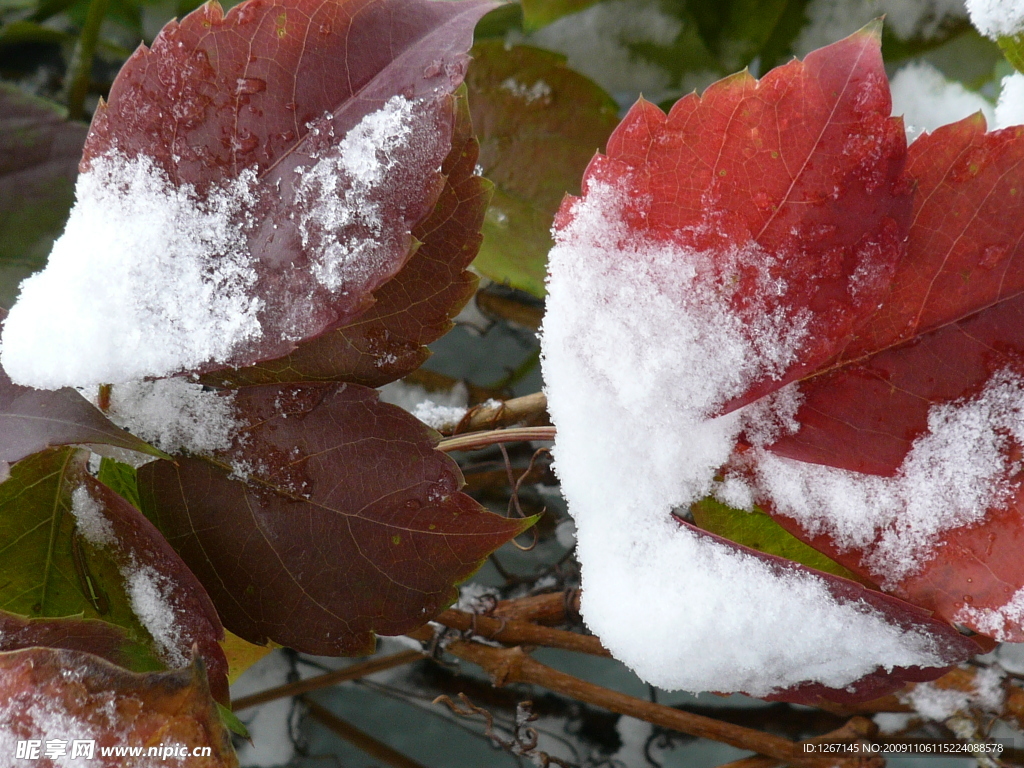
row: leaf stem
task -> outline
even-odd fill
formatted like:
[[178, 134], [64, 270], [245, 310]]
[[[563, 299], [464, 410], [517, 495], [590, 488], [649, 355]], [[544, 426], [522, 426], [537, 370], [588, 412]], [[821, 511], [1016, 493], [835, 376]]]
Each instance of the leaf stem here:
[[371, 659], [345, 668], [307, 679], [269, 689], [237, 700], [232, 703], [232, 711], [237, 712], [241, 710], [282, 698], [300, 695], [316, 690], [332, 686], [339, 683], [363, 677], [424, 658], [424, 654], [414, 650], [407, 650], [390, 655]]
[[436, 448], [444, 452], [473, 450], [501, 443], [537, 440], [547, 441], [555, 439], [555, 427], [525, 427], [519, 428], [502, 429], [461, 435], [441, 440]]
[[89, 89], [93, 60], [101, 26], [107, 11], [109, 0], [91, 0], [84, 25], [75, 48], [66, 76], [66, 96], [68, 108], [68, 119], [79, 120], [84, 117], [84, 102]]

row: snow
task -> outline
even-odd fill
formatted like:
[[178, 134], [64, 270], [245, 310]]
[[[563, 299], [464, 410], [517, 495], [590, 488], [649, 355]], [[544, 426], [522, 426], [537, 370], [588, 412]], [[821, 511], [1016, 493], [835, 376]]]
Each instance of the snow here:
[[[287, 764], [295, 754], [295, 744], [291, 737], [290, 720], [293, 704], [291, 699], [284, 698], [242, 711], [239, 716], [249, 731], [253, 741], [241, 745], [238, 749], [239, 763], [244, 766], [277, 766]], [[287, 683], [291, 667], [284, 650], [276, 650], [254, 663], [231, 687], [231, 698], [236, 699]], [[305, 665], [298, 665], [299, 670], [305, 670]]]
[[[148, 156], [127, 157], [116, 149], [92, 161], [92, 167], [78, 177], [75, 208], [43, 271], [25, 280], [4, 327], [0, 361], [14, 382], [39, 388], [125, 383], [249, 359], [260, 342], [296, 341], [323, 330], [323, 289], [334, 297], [363, 296], [376, 288], [402, 264], [395, 256], [409, 251], [410, 231], [401, 211], [411, 190], [427, 189], [447, 151], [449, 134], [435, 128], [429, 102], [396, 96], [339, 137], [329, 113], [307, 125], [310, 161], [288, 173], [289, 189], [277, 188], [276, 193], [291, 204], [287, 210], [309, 263], [299, 267], [260, 261], [264, 254], [249, 252], [250, 238], [266, 225], [266, 188], [253, 167], [201, 194], [191, 184], [179, 184]], [[270, 273], [275, 292], [265, 300], [259, 295], [268, 289], [261, 273]]]
[[[66, 742], [66, 754], [53, 760], [53, 764], [62, 768], [90, 768], [98, 763], [81, 754], [72, 757], [72, 742], [79, 740], [96, 740], [112, 730], [116, 733], [126, 730], [127, 724], [119, 716], [115, 702], [115, 695], [111, 692], [95, 692], [84, 702], [90, 707], [79, 716], [68, 711], [65, 704], [49, 695], [41, 694], [33, 689], [16, 692], [0, 704], [0, 754], [7, 755], [8, 766], [32, 764], [30, 760], [15, 760], [18, 741], [29, 739], [41, 739], [40, 755], [44, 754], [47, 740], [59, 739]], [[66, 702], [71, 707], [81, 703]]]
[[185, 652], [181, 629], [183, 617], [174, 600], [174, 583], [150, 566], [139, 566], [132, 555], [132, 563], [121, 569], [133, 611], [153, 639], [162, 660], [174, 669], [190, 665], [190, 658]]
[[794, 52], [801, 57], [813, 50], [834, 42], [855, 32], [873, 19], [885, 15], [885, 28], [903, 40], [921, 39], [928, 40], [936, 38], [945, 25], [966, 17], [963, 0], [841, 0], [811, 0], [805, 11], [808, 20], [793, 45]]
[[926, 131], [930, 132], [941, 126], [957, 121], [979, 111], [983, 113], [989, 125], [993, 123], [995, 114], [991, 104], [982, 96], [967, 89], [959, 83], [947, 80], [936, 68], [925, 62], [915, 62], [900, 69], [890, 81], [894, 115], [903, 115], [909, 141]]
[[241, 226], [253, 201], [254, 174], [248, 172], [202, 201], [190, 185], [177, 186], [145, 155], [132, 159], [115, 151], [94, 161], [91, 169], [78, 177], [75, 204], [63, 235], [56, 242], [45, 269], [22, 282], [19, 297], [5, 322], [0, 362], [14, 382], [43, 389], [126, 381], [171, 373], [207, 362], [226, 360], [238, 347], [262, 334], [257, 315], [262, 303], [252, 295], [257, 276], [250, 263]]
[[1017, 633], [1013, 631], [1024, 624], [1024, 588], [1016, 591], [1005, 604], [996, 609], [966, 605], [961, 608], [954, 617], [954, 621], [967, 624], [998, 641], [1008, 640]]
[[901, 700], [914, 708], [922, 717], [939, 722], [943, 722], [956, 715], [972, 708], [992, 713], [998, 713], [1002, 711], [1005, 694], [1003, 687], [1004, 672], [997, 667], [975, 668], [972, 690], [966, 691], [953, 688], [942, 688], [934, 683], [919, 683], [900, 696]]
[[512, 77], [507, 77], [500, 85], [501, 89], [508, 91], [528, 105], [540, 100], [543, 100], [546, 105], [549, 102], [552, 94], [552, 89], [545, 81], [538, 79], [530, 87]]
[[992, 39], [997, 39], [1001, 37], [1017, 35], [1024, 31], [1024, 5], [1018, 0], [966, 0], [966, 7], [970, 15], [971, 22], [983, 34]]
[[941, 689], [930, 683], [920, 683], [912, 688], [909, 693], [902, 697], [909, 704], [922, 716], [927, 719], [942, 722], [958, 713], [967, 709], [970, 702], [970, 695], [966, 692], [954, 689]]
[[895, 713], [880, 712], [875, 714], [872, 718], [878, 727], [880, 735], [887, 736], [899, 733], [907, 729], [916, 718], [912, 713], [893, 712]]
[[864, 562], [874, 574], [884, 574], [883, 587], [890, 588], [918, 570], [933, 555], [933, 547], [943, 532], [982, 520], [988, 509], [1007, 500], [1013, 488], [1009, 478], [1018, 470], [1005, 454], [1010, 440], [1024, 441], [1024, 381], [1008, 370], [993, 375], [980, 394], [970, 399], [931, 406], [928, 417], [928, 433], [917, 439], [894, 478], [874, 476], [779, 457], [766, 450], [756, 455], [757, 483], [778, 512], [796, 520], [810, 536], [828, 533], [840, 550], [865, 549]]
[[[759, 696], [809, 679], [839, 688], [880, 667], [942, 665], [936, 642], [923, 631], [899, 629], [866, 604], [835, 601], [823, 580], [803, 571], [775, 571], [761, 560], [683, 528], [670, 514], [712, 491], [717, 470], [727, 460], [743, 424], [742, 412], [712, 419], [708, 416], [757, 378], [779, 375], [801, 345], [807, 317], [766, 308], [786, 287], [769, 279], [767, 267], [776, 258], [753, 245], [741, 246], [713, 265], [711, 255], [635, 237], [621, 224], [621, 194], [604, 183], [591, 183], [549, 256], [549, 296], [542, 334], [542, 362], [550, 413], [557, 430], [554, 465], [577, 528], [577, 553], [582, 564], [583, 618], [611, 652], [649, 682], [665, 689], [744, 691]], [[764, 275], [760, 293], [750, 300], [750, 318], [761, 317], [756, 327], [730, 308], [732, 285], [727, 276], [739, 263]], [[775, 419], [783, 421], [796, 400], [791, 393], [780, 396]], [[792, 633], [793, 616], [800, 616], [801, 633]], [[716, 653], [706, 653], [712, 638]]]
[[77, 531], [91, 544], [100, 548], [116, 544], [117, 538], [111, 524], [104, 514], [99, 503], [90, 495], [88, 490], [84, 485], [76, 488], [72, 493], [72, 502], [71, 511], [75, 518]]
[[434, 429], [439, 430], [449, 430], [455, 427], [460, 422], [467, 412], [467, 408], [438, 405], [427, 399], [418, 405], [412, 413], [418, 419]]
[[576, 544], [577, 534], [575, 522], [570, 518], [562, 520], [558, 523], [555, 529], [555, 533], [556, 539], [559, 545], [567, 549], [573, 548]]
[[396, 405], [411, 413], [418, 419], [434, 429], [441, 430], [450, 430], [459, 423], [468, 411], [468, 390], [464, 382], [458, 382], [450, 391], [429, 391], [424, 387], [402, 381], [396, 381], [383, 386], [379, 390], [381, 401]]
[[995, 110], [994, 128], [999, 129], [1019, 125], [1024, 125], [1024, 74], [1016, 72], [1003, 78], [1001, 82], [1001, 90]]
[[979, 661], [994, 661], [998, 663], [1001, 668], [1009, 672], [1019, 675], [1024, 675], [1024, 643], [1001, 643], [992, 653], [984, 657], [979, 657]]
[[[185, 452], [196, 454], [207, 454], [228, 449], [241, 426], [234, 413], [234, 393], [221, 393], [207, 389], [202, 385], [180, 377], [151, 381], [141, 381], [115, 385], [111, 389], [110, 405], [107, 414], [117, 425], [168, 453]], [[95, 392], [88, 393], [95, 403]]]
[[[296, 203], [301, 211], [298, 221], [304, 247], [313, 251], [313, 274], [321, 285], [343, 294], [360, 290], [381, 273], [381, 263], [389, 257], [388, 241], [384, 234], [386, 225], [385, 202], [376, 192], [397, 187], [404, 163], [408, 159], [400, 152], [411, 145], [416, 102], [396, 95], [381, 109], [366, 116], [341, 139], [337, 152], [330, 152], [310, 167], [296, 167]], [[325, 133], [332, 142], [335, 134], [326, 114], [321, 126], [310, 125], [312, 134]], [[429, 144], [438, 139], [418, 134], [417, 141]]]
[[[119, 570], [134, 613], [153, 639], [161, 659], [172, 668], [188, 666], [191, 662], [181, 630], [185, 618], [176, 603], [174, 582], [151, 566], [141, 565], [132, 550], [122, 547], [118, 554]], [[91, 544], [101, 549], [118, 547], [118, 538], [100, 503], [95, 500], [84, 485], [76, 488], [72, 493], [72, 513], [75, 517], [77, 530]]]

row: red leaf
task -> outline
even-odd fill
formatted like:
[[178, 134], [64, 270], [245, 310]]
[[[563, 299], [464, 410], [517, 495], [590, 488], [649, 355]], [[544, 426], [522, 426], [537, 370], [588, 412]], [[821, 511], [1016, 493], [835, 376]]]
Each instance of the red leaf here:
[[373, 649], [373, 633], [395, 635], [421, 625], [456, 598], [455, 584], [468, 577], [490, 553], [532, 521], [510, 520], [491, 514], [458, 490], [464, 483], [455, 461], [434, 449], [438, 435], [399, 408], [377, 402], [377, 392], [357, 385], [305, 384], [243, 388], [233, 395], [236, 415], [244, 424], [230, 449], [205, 459], [189, 458], [151, 463], [138, 470], [142, 505], [209, 591], [227, 628], [251, 642], [264, 645], [268, 639], [305, 652], [334, 655], [359, 654]]
[[[710, 565], [722, 548], [695, 546], [690, 537], [664, 541], [662, 512], [690, 504], [710, 491], [727, 503], [801, 516], [804, 540], [826, 529], [837, 546], [821, 550], [850, 568], [835, 550], [860, 551], [864, 529], [881, 540], [871, 559], [891, 556], [884, 573], [873, 567], [865, 576], [917, 604], [887, 603], [882, 624], [903, 643], [925, 636], [959, 647], [948, 662], [979, 650], [950, 627], [950, 614], [927, 615], [942, 599], [900, 592], [900, 581], [914, 572], [912, 558], [935, 550], [927, 525], [936, 525], [986, 493], [1004, 503], [1015, 491], [1016, 458], [995, 450], [1024, 440], [1014, 381], [991, 378], [1010, 358], [1000, 357], [1014, 306], [1011, 286], [998, 308], [972, 319], [973, 298], [935, 298], [924, 307], [906, 339], [907, 321], [867, 356], [858, 345], [896, 324], [911, 293], [932, 282], [927, 261], [902, 260], [909, 247], [934, 253], [935, 241], [913, 242], [923, 232], [949, 238], [943, 215], [957, 216], [956, 201], [927, 193], [948, 180], [951, 195], [985, 196], [954, 187], [976, 177], [997, 185], [1001, 170], [987, 171], [979, 156], [943, 156], [923, 143], [909, 172], [902, 125], [892, 118], [875, 26], [770, 73], [759, 82], [741, 73], [678, 102], [667, 117], [648, 103], [636, 105], [586, 172], [583, 198], [565, 204], [557, 221], [543, 349], [550, 413], [558, 431], [558, 472], [578, 526], [578, 549], [584, 559], [584, 614], [613, 651], [658, 684], [714, 687], [717, 678], [758, 693], [809, 679], [847, 686], [842, 694], [808, 682], [783, 693], [809, 702], [819, 696], [870, 697], [894, 683], [942, 671], [881, 669], [900, 664], [943, 665], [937, 657], [912, 653], [885, 664], [857, 655], [857, 672], [815, 652], [795, 663], [808, 635], [788, 647], [769, 631], [792, 606], [764, 588], [764, 626], [752, 626], [749, 616], [761, 607], [741, 599], [746, 558]], [[792, 426], [794, 413], [802, 430], [785, 445], [801, 447], [818, 417], [824, 437], [814, 460], [826, 461], [836, 442], [848, 453], [873, 440], [878, 449], [857, 453], [861, 469], [902, 455], [930, 427], [928, 455], [917, 449], [918, 464], [940, 475], [945, 485], [918, 471], [916, 484], [856, 474], [858, 496], [843, 485], [849, 477], [817, 477], [815, 464], [789, 461], [763, 447]], [[721, 625], [723, 652], [713, 663], [690, 665], [668, 640], [677, 637], [692, 657], [698, 631]], [[954, 439], [978, 410], [999, 415], [998, 428], [968, 443]], [[857, 440], [834, 435], [819, 411], [835, 421], [846, 417], [880, 433]], [[869, 592], [805, 602], [809, 611], [887, 599]], [[691, 580], [704, 590], [693, 608], [662, 609]], [[650, 590], [662, 578], [662, 602], [640, 593], [627, 608], [620, 582]], [[919, 421], [915, 432], [889, 413], [902, 399], [918, 398], [907, 419]], [[973, 350], [962, 366], [935, 354], [949, 344]], [[998, 272], [1008, 256], [985, 232], [981, 240]], [[780, 592], [801, 596], [799, 579], [775, 581]], [[638, 615], [653, 616], [640, 641], [632, 627]], [[999, 278], [987, 278], [979, 293], [990, 297]], [[765, 672], [742, 677], [753, 657]], [[957, 447], [968, 453], [964, 463], [948, 460]], [[621, 614], [635, 618], [621, 628], [614, 623]], [[862, 507], [870, 507], [875, 517], [858, 519]], [[904, 352], [915, 361], [892, 362]], [[892, 293], [893, 308], [879, 311]], [[850, 395], [865, 385], [865, 399]]]
[[824, 582], [836, 602], [841, 605], [853, 604], [863, 611], [876, 610], [889, 622], [907, 631], [926, 630], [935, 638], [938, 650], [948, 667], [895, 667], [889, 670], [879, 667], [876, 672], [864, 676], [843, 688], [833, 688], [817, 683], [806, 683], [765, 696], [765, 700], [782, 701], [819, 707], [823, 701], [842, 704], [855, 704], [895, 692], [908, 683], [934, 680], [946, 673], [952, 667], [983, 651], [978, 644], [958, 632], [947, 623], [932, 618], [927, 611], [915, 605], [866, 587], [855, 582], [741, 545], [680, 520], [680, 524], [700, 537], [709, 539], [763, 561], [777, 574], [796, 576], [810, 574]]
[[[900, 465], [914, 438], [926, 431], [928, 405], [963, 396], [981, 387], [994, 371], [1007, 365], [1007, 356], [1024, 347], [1014, 300], [1024, 288], [1024, 226], [1018, 201], [1024, 194], [1024, 128], [1013, 128], [987, 134], [980, 114], [942, 128], [911, 145], [908, 172], [915, 184], [914, 213], [907, 254], [893, 279], [893, 292], [824, 377], [800, 384], [805, 406], [797, 418], [804, 426], [799, 433], [781, 438], [771, 449], [783, 456], [875, 474], [891, 475]], [[995, 311], [995, 315], [964, 320], [981, 310]], [[916, 344], [893, 348], [911, 339]]]
[[[214, 698], [226, 705], [230, 699], [228, 691], [228, 663], [219, 642], [225, 635], [215, 607], [203, 587], [159, 531], [131, 504], [94, 478], [87, 476], [82, 479], [89, 496], [96, 505], [93, 509], [95, 523], [107, 532], [106, 541], [89, 541], [94, 546], [100, 546], [117, 565], [128, 583], [133, 607], [147, 630], [153, 636], [159, 657], [171, 668], [180, 666], [197, 649], [205, 664]], [[79, 528], [89, 540], [89, 529], [79, 517]]]
[[[45, 768], [68, 764], [74, 758], [108, 768], [119, 768], [127, 764], [124, 756], [102, 756], [101, 749], [111, 747], [142, 748], [145, 761], [148, 748], [183, 744], [191, 753], [186, 759], [191, 768], [237, 768], [238, 763], [207, 686], [201, 662], [195, 661], [191, 667], [168, 672], [137, 674], [120, 668], [90, 654], [77, 651], [34, 648], [0, 654], [0, 710], [6, 742], [14, 748], [16, 742], [35, 740], [37, 751], [27, 759]], [[45, 757], [46, 741], [61, 740], [65, 749], [63, 758]], [[192, 757], [191, 750], [208, 746], [212, 753], [206, 757]], [[93, 741], [92, 752], [82, 752], [75, 743]], [[154, 755], [157, 762], [182, 755]]]
[[[149, 49], [141, 47], [127, 62], [93, 121], [82, 160], [78, 204], [46, 270], [25, 284], [5, 330], [4, 364], [17, 381], [48, 387], [122, 381], [189, 370], [207, 370], [281, 357], [303, 340], [352, 321], [374, 304], [373, 293], [397, 274], [413, 253], [412, 230], [433, 212], [446, 181], [440, 169], [452, 149], [456, 91], [464, 76], [475, 21], [492, 6], [485, 0], [452, 3], [423, 0], [357, 0], [326, 4], [310, 0], [247, 0], [224, 15], [216, 3], [206, 4], [181, 21], [168, 24]], [[108, 217], [120, 235], [90, 260], [121, 259], [98, 270], [114, 278], [77, 289], [91, 292], [81, 311], [106, 303], [114, 316], [60, 329], [45, 321], [57, 294], [81, 299], [65, 282], [75, 269], [72, 238], [90, 239], [91, 219]], [[137, 214], [124, 224], [125, 209]], [[167, 240], [157, 252], [149, 244]], [[149, 236], [139, 226], [156, 227]]]
[[[1024, 192], [1024, 129], [1015, 128], [986, 134], [981, 117], [972, 117], [923, 137], [912, 145], [909, 171], [917, 188], [907, 256], [896, 274], [892, 295], [828, 372], [799, 384], [802, 405], [795, 415], [799, 430], [776, 441], [769, 450], [788, 458], [889, 477], [905, 474], [905, 460], [915, 441], [928, 435], [936, 405], [978, 400], [1006, 371], [1020, 373], [1020, 355], [1024, 350], [1024, 226], [1017, 201]], [[1024, 586], [1024, 565], [1013, 549], [1022, 534], [1020, 478], [1013, 465], [1021, 451], [1020, 438], [1012, 437], [1001, 448], [1011, 464], [992, 478], [991, 484], [1009, 483], [1018, 490], [995, 498], [992, 509], [946, 525], [913, 570], [893, 573], [890, 559], [876, 555], [887, 532], [880, 530], [873, 541], [841, 544], [833, 532], [785, 516], [785, 508], [776, 508], [784, 525], [822, 551], [906, 599], [999, 640], [1024, 641], [1024, 601], [1015, 596]], [[991, 429], [1013, 429], [1013, 418]]]
[[[596, 156], [587, 171], [584, 189], [598, 181], [614, 182], [635, 204], [623, 213], [627, 228], [652, 240], [722, 254], [753, 241], [768, 254], [784, 254], [782, 261], [764, 260], [770, 279], [785, 280], [786, 291], [775, 300], [757, 301], [757, 270], [749, 263], [730, 279], [740, 281], [733, 308], [748, 322], [775, 310], [813, 309], [814, 314], [795, 362], [778, 375], [764, 375], [724, 406], [726, 413], [812, 371], [848, 344], [855, 329], [877, 308], [902, 254], [913, 192], [903, 176], [906, 143], [901, 123], [888, 117], [891, 105], [878, 43], [880, 28], [872, 25], [842, 41], [770, 72], [757, 82], [745, 72], [715, 83], [699, 98], [695, 93], [678, 101], [667, 117], [654, 105], [640, 100], [609, 139], [607, 156]], [[556, 226], [565, 228], [572, 217], [570, 205], [564, 205]], [[859, 276], [855, 291], [849, 288], [854, 275]]]
[[79, 651], [93, 654], [122, 667], [130, 666], [132, 661], [130, 648], [131, 641], [126, 631], [120, 627], [100, 620], [68, 617], [56, 618], [29, 619], [6, 612], [0, 611], [0, 651], [11, 651], [34, 647], [43, 647]]

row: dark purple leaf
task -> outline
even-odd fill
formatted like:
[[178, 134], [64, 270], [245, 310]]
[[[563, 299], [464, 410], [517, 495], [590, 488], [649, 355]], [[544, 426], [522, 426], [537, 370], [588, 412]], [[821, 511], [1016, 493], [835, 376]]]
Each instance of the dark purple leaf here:
[[377, 402], [376, 391], [348, 383], [246, 387], [233, 394], [236, 414], [242, 426], [231, 449], [217, 456], [153, 462], [139, 469], [138, 479], [143, 508], [207, 588], [227, 629], [258, 645], [270, 640], [310, 653], [338, 655], [370, 652], [374, 633], [396, 635], [420, 626], [457, 597], [454, 585], [471, 575], [489, 553], [534, 521], [499, 518], [462, 493], [463, 477], [452, 459], [434, 449], [438, 435], [398, 407]]
[[374, 305], [352, 322], [299, 344], [292, 354], [239, 370], [213, 371], [203, 380], [217, 386], [312, 381], [348, 381], [374, 387], [398, 379], [419, 367], [430, 354], [425, 345], [441, 337], [452, 327], [452, 319], [473, 294], [478, 279], [465, 269], [476, 255], [482, 237], [480, 230], [490, 194], [490, 183], [474, 174], [479, 152], [463, 90], [457, 93], [457, 112], [451, 152], [443, 164], [444, 188], [431, 215], [413, 229], [413, 238], [420, 244], [400, 272], [374, 293]]
[[[262, 300], [259, 338], [241, 342], [217, 367], [275, 358], [292, 351], [298, 342], [355, 319], [374, 304], [373, 292], [397, 274], [414, 252], [412, 230], [429, 216], [444, 188], [443, 163], [451, 150], [456, 108], [453, 93], [464, 77], [474, 24], [492, 6], [484, 1], [370, 0], [326, 4], [311, 0], [248, 0], [224, 15], [217, 3], [204, 5], [181, 21], [168, 24], [149, 49], [140, 48], [126, 64], [93, 121], [82, 162], [83, 171], [113, 150], [129, 158], [147, 156], [177, 185], [192, 185], [201, 197], [250, 170], [256, 172], [255, 203], [249, 203], [241, 221], [258, 276], [254, 294]], [[342, 156], [341, 140], [364, 119], [397, 98], [411, 100], [410, 139], [386, 151], [390, 174], [359, 194], [348, 210], [355, 218], [342, 223], [313, 214], [319, 200], [334, 200], [340, 193], [325, 185], [339, 182], [341, 190], [358, 190], [354, 175], [334, 167], [331, 181], [317, 181], [313, 171], [321, 160], [330, 164]], [[325, 250], [337, 247], [351, 255], [331, 283], [313, 273], [326, 262]], [[384, 228], [376, 233], [360, 211], [369, 208]]]

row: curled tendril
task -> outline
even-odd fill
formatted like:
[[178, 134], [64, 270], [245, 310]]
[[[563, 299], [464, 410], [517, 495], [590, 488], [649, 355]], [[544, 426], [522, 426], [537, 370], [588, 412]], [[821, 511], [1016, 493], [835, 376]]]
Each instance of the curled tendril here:
[[[524, 518], [527, 516], [522, 508], [519, 497], [520, 487], [527, 477], [534, 471], [537, 459], [543, 453], [551, 454], [548, 448], [537, 449], [531, 457], [528, 467], [516, 480], [514, 476], [512, 465], [504, 444], [498, 444], [503, 458], [511, 491], [507, 514], [511, 518], [513, 507], [520, 518]], [[513, 538], [512, 544], [524, 552], [533, 550], [538, 544], [538, 534], [534, 526], [530, 530], [532, 537], [532, 543], [528, 546], [521, 545]], [[544, 514], [548, 508], [543, 507], [540, 514]]]
[[489, 711], [472, 703], [464, 693], [458, 693], [459, 704], [446, 695], [437, 696], [432, 703], [446, 705], [454, 715], [468, 718], [482, 717], [485, 724], [485, 735], [494, 745], [507, 751], [513, 755], [527, 757], [541, 768], [556, 766], [563, 768], [574, 768], [573, 764], [551, 756], [545, 752], [537, 750], [539, 737], [536, 729], [530, 727], [529, 723], [536, 721], [538, 717], [533, 711], [531, 701], [518, 702], [511, 740], [503, 738], [494, 732], [494, 717]]

